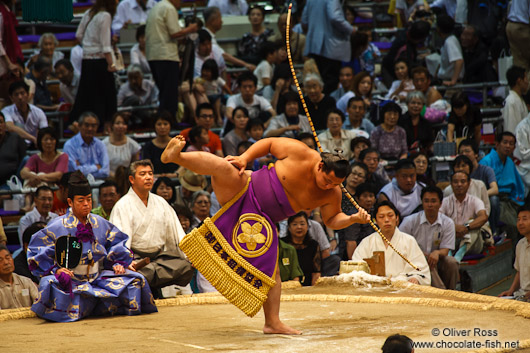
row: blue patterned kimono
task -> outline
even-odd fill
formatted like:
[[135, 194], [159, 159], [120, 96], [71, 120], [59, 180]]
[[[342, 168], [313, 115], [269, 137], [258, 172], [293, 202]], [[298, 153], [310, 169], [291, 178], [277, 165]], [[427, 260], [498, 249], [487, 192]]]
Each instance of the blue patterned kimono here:
[[[38, 297], [31, 309], [41, 318], [61, 322], [69, 322], [78, 320], [90, 315], [113, 315], [117, 314], [136, 315], [142, 313], [149, 313], [157, 311], [148, 283], [141, 274], [128, 270], [123, 275], [116, 275], [111, 267], [115, 264], [121, 264], [126, 268], [132, 261], [132, 254], [125, 245], [128, 236], [102, 217], [92, 214], [88, 214], [88, 220], [92, 227], [95, 240], [82, 242], [82, 256], [78, 266], [73, 269], [75, 276], [72, 280], [72, 292], [62, 286], [54, 275], [59, 268], [55, 259], [55, 243], [57, 238], [67, 235], [75, 236], [79, 221], [69, 209], [66, 214], [53, 220], [48, 226], [32, 236], [28, 249], [28, 260], [29, 268], [35, 276], [42, 277], [40, 281]], [[90, 249], [93, 257], [94, 266], [87, 266], [89, 262], [87, 254]]]

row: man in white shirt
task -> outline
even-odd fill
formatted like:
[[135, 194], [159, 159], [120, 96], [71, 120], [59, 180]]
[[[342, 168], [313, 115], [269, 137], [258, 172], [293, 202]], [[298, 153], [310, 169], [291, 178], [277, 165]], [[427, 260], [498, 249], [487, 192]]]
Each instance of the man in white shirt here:
[[29, 87], [22, 81], [13, 82], [9, 87], [9, 95], [13, 103], [12, 105], [5, 107], [2, 111], [5, 117], [6, 125], [8, 131], [17, 133], [21, 137], [25, 139], [27, 143], [31, 143], [36, 144], [36, 137], [39, 129], [48, 126], [48, 122], [45, 114], [43, 110], [33, 105], [28, 103], [29, 99]]
[[456, 284], [458, 280], [459, 270], [458, 262], [451, 256], [449, 256], [449, 251], [455, 249], [455, 234], [454, 223], [450, 218], [439, 212], [443, 198], [442, 192], [437, 186], [428, 186], [422, 190], [422, 204], [424, 210], [406, 217], [399, 227], [400, 230], [411, 235], [415, 238], [424, 254], [429, 265], [431, 277], [431, 286], [443, 289], [456, 289]]
[[441, 38], [444, 39], [444, 43], [441, 49], [441, 60], [439, 69], [437, 75], [438, 78], [442, 80], [443, 85], [452, 86], [463, 79], [464, 75], [464, 64], [463, 53], [459, 41], [452, 33], [454, 28], [455, 22], [452, 18], [446, 15], [440, 15], [437, 19], [437, 31]]
[[10, 309], [24, 307], [30, 307], [38, 296], [38, 288], [32, 280], [26, 277], [17, 275], [14, 271], [15, 268], [13, 259], [10, 252], [5, 245], [0, 245], [0, 309]]
[[36, 222], [42, 222], [47, 223], [59, 216], [51, 211], [53, 204], [53, 193], [50, 187], [46, 186], [41, 186], [36, 189], [34, 200], [35, 206], [32, 211], [28, 212], [20, 219], [19, 223], [18, 234], [21, 247], [23, 244], [22, 240], [24, 231], [32, 224]]
[[201, 76], [202, 67], [205, 61], [209, 59], [212, 59], [216, 61], [219, 71], [219, 75], [223, 77], [223, 74], [226, 69], [226, 64], [222, 55], [222, 51], [220, 50], [218, 46], [213, 46], [212, 41], [212, 37], [208, 31], [204, 29], [198, 30], [198, 43], [195, 53], [194, 78]]
[[501, 111], [503, 120], [503, 131], [508, 131], [516, 134], [516, 127], [528, 114], [528, 109], [523, 97], [528, 92], [529, 86], [529, 82], [527, 72], [524, 68], [517, 66], [511, 66], [506, 72], [506, 76], [510, 90], [509, 94], [504, 101], [504, 105]]
[[110, 222], [129, 236], [126, 246], [134, 252], [136, 260], [148, 256], [152, 261], [139, 271], [148, 280], [150, 287], [156, 289], [173, 284], [186, 286], [194, 275], [191, 265], [179, 248], [178, 244], [185, 234], [175, 212], [166, 200], [159, 196], [150, 192], [153, 185], [153, 166], [150, 160], [141, 160], [131, 164], [129, 180], [131, 187], [128, 192], [115, 204], [110, 216]]
[[415, 239], [410, 235], [400, 231], [397, 227], [399, 220], [399, 213], [393, 204], [387, 200], [376, 204], [374, 211], [376, 222], [385, 236], [392, 245], [415, 266], [419, 268], [419, 272], [404, 260], [389, 246], [385, 243], [380, 235], [376, 232], [363, 239], [363, 241], [358, 245], [353, 254], [352, 260], [358, 262], [364, 262], [364, 259], [372, 257], [374, 251], [383, 251], [385, 254], [385, 276], [397, 280], [407, 281], [415, 284], [426, 285], [431, 285], [431, 279], [429, 266], [421, 249]]
[[456, 260], [460, 261], [466, 253], [471, 254], [478, 254], [482, 252], [484, 244], [483, 232], [487, 232], [487, 229], [483, 228], [488, 220], [488, 216], [483, 202], [478, 198], [467, 193], [470, 185], [470, 178], [468, 174], [461, 172], [455, 172], [451, 177], [451, 185], [454, 193], [448, 197], [444, 198], [440, 212], [452, 219], [455, 225], [456, 245], [457, 252], [454, 256]]
[[142, 24], [146, 22], [148, 14], [151, 9], [155, 4], [155, 0], [122, 0], [117, 7], [116, 13], [113, 19], [112, 26], [112, 30], [117, 33], [123, 28], [126, 28], [128, 24]]
[[65, 59], [61, 59], [56, 63], [54, 67], [56, 75], [60, 82], [60, 86], [59, 86], [62, 98], [64, 99], [65, 103], [74, 104], [77, 92], [79, 85], [80, 76], [75, 72], [72, 64], [69, 60]]

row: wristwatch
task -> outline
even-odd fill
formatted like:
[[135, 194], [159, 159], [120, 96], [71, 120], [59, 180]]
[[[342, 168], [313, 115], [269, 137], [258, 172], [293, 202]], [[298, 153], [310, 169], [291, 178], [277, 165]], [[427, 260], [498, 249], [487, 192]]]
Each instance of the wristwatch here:
[[468, 225], [467, 223], [466, 227], [468, 231], [471, 231], [469, 223]]

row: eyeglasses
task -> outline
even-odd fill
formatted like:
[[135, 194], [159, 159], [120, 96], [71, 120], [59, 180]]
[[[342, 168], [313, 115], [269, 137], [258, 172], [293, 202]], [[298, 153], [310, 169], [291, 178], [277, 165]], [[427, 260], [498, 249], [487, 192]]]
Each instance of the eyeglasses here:
[[199, 118], [208, 119], [213, 119], [214, 117], [214, 115], [212, 114], [203, 114], [199, 115]]

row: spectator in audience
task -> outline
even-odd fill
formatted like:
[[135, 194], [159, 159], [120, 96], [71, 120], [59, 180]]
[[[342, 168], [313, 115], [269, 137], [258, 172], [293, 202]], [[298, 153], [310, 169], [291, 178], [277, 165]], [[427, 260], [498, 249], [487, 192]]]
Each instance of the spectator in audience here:
[[508, 131], [516, 134], [516, 127], [528, 114], [528, 109], [525, 101], [522, 97], [528, 92], [529, 86], [528, 73], [526, 69], [518, 66], [511, 66], [506, 72], [506, 77], [510, 90], [509, 94], [506, 98], [502, 109], [501, 109], [503, 121], [503, 131]]
[[[292, 26], [290, 26], [289, 40], [290, 42], [291, 56], [294, 64], [302, 64], [307, 59], [304, 55], [304, 52], [306, 40], [305, 34], [294, 32]], [[278, 16], [277, 27], [278, 25], [278, 32], [276, 32], [269, 37], [268, 40], [275, 43], [279, 42], [286, 43], [287, 13], [283, 13]]]
[[308, 235], [308, 218], [306, 213], [302, 211], [288, 219], [288, 227], [287, 236], [282, 240], [291, 245], [297, 250], [298, 261], [304, 274], [300, 281], [303, 286], [310, 286], [316, 284], [316, 282], [321, 275], [321, 267], [322, 263], [319, 243]]
[[69, 171], [79, 170], [86, 175], [91, 174], [96, 178], [103, 179], [109, 177], [109, 157], [104, 143], [94, 136], [100, 122], [98, 117], [92, 112], [84, 112], [79, 119], [80, 132], [66, 142], [64, 146], [63, 150], [68, 156], [68, 161]]
[[[468, 192], [471, 195], [475, 196], [481, 200], [484, 204], [488, 217], [491, 213], [491, 206], [486, 187], [483, 181], [471, 177], [471, 172], [473, 167], [473, 163], [467, 156], [463, 155], [459, 155], [454, 161], [453, 168], [453, 173], [459, 172], [463, 172], [470, 175], [470, 184]], [[444, 189], [444, 197], [446, 197], [453, 193], [452, 186], [450, 185]]]
[[194, 78], [201, 76], [202, 68], [205, 61], [209, 59], [212, 59], [216, 61], [220, 75], [224, 73], [226, 69], [226, 64], [219, 46], [212, 46], [212, 37], [209, 32], [205, 29], [200, 29], [198, 32], [198, 44], [195, 53]]
[[146, 57], [146, 34], [145, 36], [146, 26], [143, 24], [137, 28], [136, 33], [136, 39], [137, 43], [131, 48], [130, 53], [130, 65], [139, 65], [141, 68], [143, 73], [146, 74], [151, 73], [150, 67]]
[[27, 258], [27, 252], [29, 244], [33, 235], [42, 229], [46, 227], [47, 223], [38, 221], [26, 228], [23, 234], [22, 241], [23, 244], [22, 249], [16, 256], [15, 254], [14, 263], [15, 268], [14, 273], [19, 275], [31, 279], [34, 283], [38, 284], [40, 279], [34, 276], [29, 269]]
[[[86, 178], [78, 170], [70, 178], [68, 203], [71, 207], [66, 215], [60, 217], [32, 237], [28, 249], [28, 265], [34, 275], [42, 277], [39, 286], [40, 295], [31, 308], [38, 316], [52, 321], [67, 322], [75, 321], [93, 313], [106, 314], [117, 313], [136, 314], [156, 311], [150, 289], [142, 276], [134, 271], [126, 271], [125, 268], [133, 264], [130, 250], [125, 246], [128, 236], [103, 218], [89, 214], [92, 207], [91, 189]], [[60, 245], [55, 243], [56, 236], [74, 233], [80, 243], [81, 257], [79, 261], [81, 265], [70, 269], [58, 266], [65, 260], [55, 256], [55, 252], [60, 250]], [[104, 293], [114, 286], [108, 296], [100, 296], [100, 292]], [[102, 266], [85, 266], [93, 261]], [[137, 303], [133, 310], [129, 303]], [[86, 253], [90, 248], [93, 252]], [[54, 269], [52, 274], [49, 269]]]
[[[203, 190], [207, 187], [207, 181], [205, 177], [187, 169], [182, 169], [184, 170], [179, 171], [179, 177], [178, 177], [180, 185], [175, 188], [176, 200], [173, 202], [177, 205], [180, 205], [190, 210], [192, 206], [192, 199], [194, 192], [198, 191]], [[179, 215], [178, 211], [176, 215]]]
[[384, 169], [383, 165], [379, 163], [380, 161], [380, 157], [379, 152], [374, 148], [370, 147], [361, 151], [359, 155], [359, 161], [367, 165], [369, 173], [367, 177], [367, 182], [373, 183], [376, 189], [377, 193], [386, 185], [391, 181]]
[[55, 129], [48, 127], [39, 130], [37, 137], [37, 147], [40, 153], [34, 154], [30, 157], [20, 172], [21, 178], [24, 179], [27, 186], [36, 187], [44, 183], [51, 185], [59, 182], [64, 174], [68, 171], [68, 155], [57, 150], [58, 139], [58, 135]]
[[410, 75], [408, 63], [403, 59], [398, 59], [394, 64], [394, 73], [396, 80], [392, 82], [392, 84], [385, 98], [388, 99], [392, 99], [397, 98], [401, 101], [405, 101], [408, 94], [414, 90], [414, 85]]
[[402, 335], [396, 334], [390, 336], [386, 339], [382, 348], [382, 353], [414, 353], [414, 348], [413, 341], [409, 337]]
[[455, 227], [453, 221], [448, 217], [440, 212], [443, 198], [442, 190], [435, 186], [428, 186], [422, 190], [421, 197], [423, 207], [423, 211], [416, 213], [404, 218], [399, 228], [403, 232], [412, 235], [416, 240], [426, 258], [429, 265], [431, 277], [431, 286], [438, 288], [455, 290], [459, 275], [459, 269], [458, 262], [451, 256], [449, 256], [449, 251], [454, 250], [455, 246]]
[[35, 206], [31, 211], [27, 213], [20, 219], [19, 223], [18, 232], [19, 242], [22, 247], [23, 243], [23, 235], [25, 230], [32, 224], [38, 221], [47, 223], [59, 216], [51, 211], [53, 203], [53, 193], [50, 187], [46, 186], [39, 186], [35, 192], [34, 198]]
[[151, 191], [155, 194], [162, 197], [165, 200], [172, 206], [175, 203], [176, 195], [173, 183], [168, 177], [161, 177], [156, 180]]
[[407, 146], [409, 151], [419, 151], [431, 153], [435, 137], [431, 123], [422, 116], [422, 112], [426, 102], [424, 94], [420, 91], [414, 91], [408, 93], [406, 101], [408, 109], [406, 113], [401, 116], [398, 121], [398, 125], [404, 129], [406, 133]]
[[[232, 95], [228, 100], [226, 106], [226, 116], [232, 125], [233, 123], [233, 112], [236, 107], [241, 106], [247, 108], [249, 114], [249, 118], [253, 119], [258, 118], [263, 122], [265, 128], [267, 128], [272, 117], [276, 116], [276, 112], [272, 108], [271, 104], [266, 99], [255, 94], [257, 87], [257, 80], [256, 76], [249, 72], [243, 72], [238, 78], [237, 82], [240, 89], [240, 94]], [[225, 127], [225, 132], [228, 132]]]
[[370, 136], [371, 145], [380, 152], [381, 157], [385, 160], [394, 160], [406, 158], [408, 152], [406, 131], [403, 128], [397, 125], [401, 112], [399, 105], [391, 101], [386, 103], [381, 109], [381, 113], [383, 116], [383, 122], [375, 128]]
[[38, 289], [31, 279], [19, 275], [14, 272], [15, 268], [13, 259], [9, 250], [5, 245], [0, 245], [0, 309], [10, 309], [26, 307], [30, 307], [37, 298], [38, 296]]
[[125, 114], [118, 112], [113, 117], [111, 121], [110, 134], [102, 141], [106, 148], [109, 160], [109, 173], [110, 177], [115, 177], [116, 169], [120, 166], [128, 167], [133, 162], [139, 159], [141, 147], [135, 140], [127, 136], [126, 137], [129, 119]]
[[207, 7], [203, 12], [203, 16], [205, 24], [204, 30], [207, 30], [211, 37], [212, 47], [213, 52], [220, 52], [222, 55], [224, 60], [236, 66], [243, 67], [248, 70], [253, 71], [256, 67], [254, 64], [246, 62], [226, 52], [221, 48], [217, 42], [215, 37], [215, 33], [221, 30], [223, 22], [222, 19], [222, 15], [218, 7], [213, 6], [211, 7]]
[[26, 64], [27, 67], [30, 68], [37, 62], [39, 57], [46, 57], [51, 64], [51, 66], [55, 66], [56, 63], [61, 60], [64, 59], [64, 55], [61, 51], [55, 50], [59, 43], [59, 42], [53, 33], [47, 32], [41, 35], [38, 42], [38, 47], [34, 50], [33, 54]]
[[453, 33], [455, 24], [455, 21], [449, 15], [442, 14], [437, 17], [437, 32], [444, 41], [444, 43], [441, 49], [441, 60], [437, 75], [438, 79], [442, 80], [442, 84], [448, 86], [454, 86], [457, 82], [461, 82], [464, 76], [464, 62], [462, 50], [459, 41]]
[[499, 191], [494, 170], [490, 167], [484, 164], [478, 162], [479, 154], [479, 147], [475, 140], [471, 139], [465, 139], [459, 143], [459, 154], [464, 155], [470, 159], [473, 165], [470, 175], [471, 178], [481, 180], [485, 184], [493, 209], [498, 208], [498, 200], [496, 207], [491, 197], [498, 195]]
[[354, 33], [355, 29], [346, 20], [339, 0], [317, 1], [319, 0], [308, 0], [303, 10], [301, 22], [306, 34], [306, 43], [304, 56], [310, 56], [315, 60], [324, 83], [323, 90], [325, 94], [329, 94], [337, 88], [338, 84], [339, 73], [342, 61], [346, 62], [350, 61], [351, 56], [350, 35]]
[[516, 147], [514, 152], [514, 156], [519, 162], [516, 166], [518, 171], [525, 186], [525, 193], [527, 196], [530, 189], [530, 122], [530, 117], [526, 116], [517, 126], [516, 130], [516, 138], [517, 142]]
[[155, 138], [145, 143], [142, 149], [142, 159], [148, 159], [153, 163], [155, 176], [156, 177], [162, 176], [175, 177], [178, 165], [171, 163], [162, 163], [160, 158], [162, 153], [171, 139], [170, 135], [171, 127], [171, 122], [173, 119], [170, 113], [166, 111], [163, 111], [155, 115], [154, 122]]
[[198, 227], [206, 218], [211, 217], [210, 211], [211, 201], [211, 194], [204, 190], [199, 190], [194, 192], [191, 199], [190, 208], [193, 214], [193, 218], [191, 224], [192, 229], [198, 228]]
[[411, 68], [420, 63], [420, 59], [423, 60], [418, 53], [418, 48], [424, 46], [426, 38], [429, 36], [431, 26], [429, 22], [421, 20], [411, 24], [406, 31], [397, 32], [396, 38], [392, 42], [392, 46], [384, 58], [383, 56], [382, 67], [383, 84], [390, 85], [393, 79], [394, 63], [399, 58], [405, 59], [409, 64]]
[[[196, 113], [196, 123], [204, 128], [208, 131], [209, 141], [206, 147], [208, 147], [211, 153], [213, 153], [223, 158], [223, 152], [221, 140], [219, 136], [211, 130], [213, 124], [214, 118], [214, 110], [211, 104], [207, 103], [203, 103], [197, 106]], [[188, 135], [191, 129], [191, 127], [182, 131], [181, 135], [188, 139]]]
[[281, 239], [279, 239], [278, 252], [278, 258], [279, 260], [278, 265], [280, 273], [280, 277], [282, 282], [291, 281], [295, 281], [299, 282], [301, 276], [302, 278], [304, 274], [300, 266], [298, 260], [298, 256], [296, 250], [292, 245], [288, 244]]
[[79, 75], [80, 77], [81, 73], [83, 56], [83, 47], [79, 44], [78, 44], [72, 48], [70, 52], [70, 61], [71, 61], [74, 68], [75, 73]]
[[56, 76], [60, 82], [59, 89], [60, 87], [61, 96], [64, 100], [64, 102], [70, 104], [74, 104], [77, 93], [79, 86], [79, 82], [80, 78], [78, 74], [74, 71], [74, 67], [70, 61], [66, 59], [62, 59], [57, 62], [54, 67]]
[[69, 178], [72, 173], [68, 172], [63, 174], [58, 184], [58, 190], [54, 192], [54, 196], [52, 208], [52, 212], [57, 214], [60, 216], [64, 215], [69, 207], [67, 202], [68, 192], [68, 186]]
[[364, 118], [366, 113], [366, 105], [362, 97], [352, 97], [348, 100], [347, 109], [347, 114], [348, 118], [345, 122], [343, 126], [344, 129], [356, 129], [365, 131], [369, 136], [375, 127], [372, 122], [368, 119]]
[[207, 7], [216, 7], [220, 9], [221, 14], [231, 16], [229, 15], [236, 16], [242, 16], [247, 15], [248, 11], [248, 5], [246, 0], [209, 0]]
[[76, 38], [82, 44], [83, 55], [79, 86], [74, 105], [70, 114], [70, 121], [75, 132], [78, 128], [73, 124], [85, 111], [93, 111], [97, 117], [107, 124], [117, 109], [117, 92], [113, 73], [117, 71], [116, 65], [113, 61], [111, 41], [111, 23], [116, 10], [117, 2], [113, 0], [103, 0], [95, 3], [83, 16], [76, 32]]
[[144, 24], [147, 20], [149, 11], [153, 8], [156, 3], [155, 0], [123, 0], [117, 5], [117, 10], [112, 22], [112, 31], [117, 34], [123, 28], [127, 28], [129, 24]]
[[91, 213], [95, 214], [102, 217], [107, 220], [109, 220], [113, 207], [120, 198], [120, 196], [117, 190], [117, 183], [111, 180], [107, 180], [99, 186], [99, 198], [100, 206], [92, 209]]
[[141, 67], [137, 65], [129, 65], [127, 71], [128, 81], [120, 86], [117, 99], [118, 106], [135, 106], [156, 104], [158, 98], [158, 89], [151, 80], [144, 80], [143, 73]]
[[285, 63], [281, 63], [275, 67], [274, 72], [272, 79], [271, 84], [263, 89], [262, 96], [268, 100], [270, 100], [273, 109], [279, 114], [284, 113], [284, 108], [285, 104], [284, 95], [289, 92], [293, 92], [297, 93], [295, 88], [293, 86], [294, 82], [289, 65], [290, 64]]
[[460, 91], [451, 96], [451, 112], [448, 119], [447, 138], [447, 142], [454, 142], [456, 138], [473, 138], [477, 144], [480, 144], [481, 138], [482, 116], [479, 108], [476, 107], [471, 104], [466, 93]]
[[442, 206], [440, 212], [452, 219], [455, 225], [456, 243], [456, 250], [458, 250], [454, 256], [459, 263], [465, 254], [479, 254], [483, 251], [485, 232], [491, 239], [491, 233], [487, 224], [488, 216], [483, 202], [478, 198], [468, 193], [470, 182], [469, 175], [463, 172], [455, 172], [451, 177], [451, 185], [454, 193], [443, 199]]
[[354, 76], [353, 85], [353, 91], [346, 92], [336, 104], [337, 108], [346, 113], [349, 100], [353, 97], [361, 97], [365, 103], [365, 107], [370, 107], [371, 103], [372, 92], [373, 86], [373, 80], [369, 73], [365, 71], [362, 71]]
[[370, 148], [371, 144], [369, 139], [362, 136], [358, 136], [351, 140], [351, 150], [354, 156], [352, 161], [360, 161], [360, 153], [365, 149]]
[[297, 93], [291, 91], [284, 94], [282, 99], [285, 104], [283, 110], [285, 112], [273, 118], [269, 126], [264, 133], [265, 137], [286, 137], [297, 138], [299, 134], [304, 132], [311, 133], [311, 128], [307, 116], [299, 114], [299, 104], [300, 100]]
[[528, 73], [530, 69], [530, 53], [528, 43], [528, 37], [530, 34], [530, 19], [528, 15], [530, 11], [530, 4], [528, 1], [520, 0], [513, 0], [510, 7], [507, 15], [506, 34], [509, 44], [511, 53], [513, 57], [513, 65], [524, 68]]
[[[356, 248], [361, 242], [366, 237], [373, 233], [373, 229], [370, 224], [366, 223], [367, 224], [354, 224], [346, 228], [337, 231], [339, 238], [339, 256], [342, 260], [346, 261], [351, 259]], [[359, 206], [371, 213], [376, 202], [376, 195], [377, 193], [373, 184], [365, 182], [355, 187], [355, 192], [353, 195]], [[353, 214], [358, 212], [358, 209], [354, 207], [350, 200], [343, 194], [342, 201], [342, 209], [345, 214]], [[363, 171], [363, 168], [354, 164], [352, 169], [357, 168]], [[350, 189], [347, 184], [346, 188], [351, 194]], [[350, 180], [351, 173], [348, 178]]]
[[338, 102], [340, 99], [346, 92], [353, 91], [353, 84], [354, 72], [352, 67], [348, 66], [344, 66], [340, 69], [339, 76], [339, 87], [330, 94], [330, 97], [334, 98]]
[[153, 164], [147, 160], [132, 162], [130, 169], [129, 179], [131, 186], [128, 193], [117, 202], [112, 211], [110, 221], [129, 236], [126, 246], [133, 251], [136, 260], [146, 257], [150, 258], [151, 262], [138, 272], [144, 275], [152, 288], [157, 291], [162, 287], [173, 284], [180, 285], [187, 285], [192, 278], [193, 272], [191, 266], [177, 245], [185, 235], [176, 214], [170, 205], [161, 197], [150, 192], [153, 185]]
[[421, 192], [424, 186], [416, 182], [416, 169], [414, 164], [410, 159], [399, 160], [395, 167], [396, 174], [393, 180], [382, 188], [378, 196], [378, 200], [379, 202], [387, 200], [391, 201], [399, 211], [403, 218], [421, 209]]
[[516, 247], [514, 267], [517, 272], [509, 289], [498, 295], [501, 296], [513, 296], [516, 298], [523, 297], [526, 302], [530, 301], [530, 278], [528, 270], [530, 267], [528, 263], [530, 259], [528, 254], [528, 250], [530, 239], [530, 205], [525, 205], [519, 209], [518, 213], [517, 226], [518, 231], [524, 237], [519, 240]]
[[279, 64], [279, 57], [278, 52], [281, 47], [276, 44], [268, 41], [264, 41], [260, 47], [260, 55], [259, 57], [263, 58], [259, 63], [253, 73], [256, 77], [258, 81], [257, 88], [258, 91], [262, 90], [265, 87], [270, 85], [273, 77], [273, 73], [276, 65]]
[[488, 47], [481, 41], [476, 27], [468, 24], [464, 28], [460, 36], [461, 47], [463, 52], [464, 68], [464, 72], [463, 83], [478, 83], [491, 81], [492, 77], [493, 69], [488, 59], [489, 53]]
[[7, 130], [4, 114], [0, 111], [0, 164], [3, 168], [0, 168], [0, 188], [7, 189], [6, 182], [12, 175], [16, 174], [18, 169], [26, 154], [26, 145], [23, 139], [18, 135]]
[[[29, 96], [28, 103], [33, 104], [33, 100], [36, 88], [34, 81], [26, 77], [26, 69], [23, 62], [20, 60], [14, 63], [14, 69], [2, 76], [2, 80], [0, 82], [0, 102], [3, 106], [11, 104], [12, 102], [9, 95], [9, 86], [13, 83], [19, 81], [24, 81], [28, 85], [29, 89]], [[0, 66], [2, 65], [0, 58]]]
[[8, 131], [15, 133], [26, 140], [26, 142], [35, 144], [38, 130], [40, 128], [44, 128], [48, 126], [48, 122], [45, 113], [39, 108], [29, 103], [29, 88], [22, 80], [11, 84], [9, 88], [9, 94], [13, 104], [2, 109]]
[[[436, 8], [437, 13], [439, 11], [448, 17], [460, 24], [467, 23], [467, 3], [461, 3], [454, 0], [436, 0], [430, 4], [430, 8]], [[464, 8], [461, 7], [463, 4]]]
[[188, 136], [189, 144], [185, 151], [189, 152], [190, 151], [202, 151], [210, 153], [211, 152], [207, 145], [209, 142], [208, 130], [204, 127], [200, 125], [196, 125], [189, 131]]
[[375, 65], [381, 56], [381, 52], [380, 51], [371, 39], [372, 37], [371, 29], [368, 26], [366, 29], [359, 28], [357, 32], [353, 34], [351, 39], [352, 53], [352, 63], [358, 60], [360, 69], [355, 71], [364, 71], [368, 72], [371, 77], [375, 74]]
[[178, 104], [179, 68], [180, 60], [177, 41], [198, 30], [198, 23], [192, 23], [187, 27], [182, 29], [179, 24], [178, 8], [180, 5], [180, 0], [163, 0], [156, 4], [149, 13], [146, 28], [146, 57], [149, 63], [153, 77], [160, 94], [159, 98], [161, 111], [168, 111], [173, 118], [177, 112]]
[[336, 100], [323, 92], [324, 84], [321, 77], [315, 74], [304, 75], [304, 93], [306, 94], [305, 99], [308, 111], [312, 119], [314, 126], [317, 131], [326, 129], [327, 112], [331, 109], [336, 107]]
[[236, 107], [233, 113], [234, 129], [229, 132], [224, 137], [222, 143], [223, 147], [224, 155], [230, 155], [234, 156], [237, 155], [237, 147], [241, 141], [248, 141], [248, 136], [246, 130], [249, 121], [248, 112], [247, 108], [241, 107]]
[[174, 204], [173, 207], [174, 210], [177, 214], [179, 220], [186, 234], [190, 232], [191, 230], [191, 220], [193, 216], [191, 212], [188, 208], [178, 204]]
[[251, 25], [251, 31], [244, 34], [238, 45], [238, 57], [247, 62], [258, 65], [262, 59], [266, 59], [262, 51], [263, 46], [267, 39], [274, 31], [264, 26], [265, 14], [265, 9], [261, 6], [255, 5], [250, 8], [248, 14], [248, 18]]
[[423, 186], [431, 186], [436, 185], [434, 181], [430, 176], [428, 172], [429, 164], [428, 155], [423, 152], [417, 152], [410, 155], [410, 160], [412, 160], [416, 168], [416, 179], [419, 184]]
[[265, 129], [263, 122], [259, 119], [250, 119], [247, 125], [247, 126], [246, 130], [249, 137], [249, 142], [254, 143], [258, 141], [263, 138], [263, 136]]
[[351, 140], [356, 137], [361, 136], [368, 138], [370, 136], [365, 131], [354, 129], [346, 130], [342, 128], [345, 118], [343, 113], [338, 108], [331, 108], [327, 114], [327, 129], [318, 135], [318, 139], [320, 140], [324, 152], [331, 152], [333, 153], [338, 149], [344, 158], [348, 160], [353, 159], [353, 153], [351, 150]]
[[15, 64], [18, 60], [23, 61], [24, 58], [16, 30], [18, 23], [15, 13], [11, 10], [14, 0], [0, 0], [0, 17], [2, 21], [0, 23], [0, 31], [2, 34], [0, 42], [0, 78], [5, 74], [15, 70]]
[[398, 228], [400, 217], [400, 213], [392, 203], [388, 201], [384, 201], [376, 204], [373, 212], [375, 220], [381, 231], [393, 246], [416, 266], [419, 268], [419, 272], [403, 260], [394, 250], [387, 246], [379, 234], [376, 231], [364, 239], [356, 248], [353, 254], [352, 260], [358, 262], [364, 262], [364, 258], [371, 258], [374, 251], [384, 251], [386, 277], [390, 277], [395, 280], [400, 280], [422, 285], [431, 285], [431, 280], [429, 266], [421, 249], [415, 239], [410, 235], [400, 231]]
[[419, 66], [412, 69], [411, 73], [414, 86], [416, 90], [421, 91], [425, 95], [426, 99], [426, 105], [427, 107], [439, 100], [442, 99], [442, 96], [434, 86], [431, 86], [431, 77], [428, 69], [423, 66]]
[[397, 0], [395, 6], [395, 12], [397, 16], [399, 16], [401, 23], [402, 27], [408, 27], [409, 22], [413, 22], [413, 16], [417, 11], [421, 10], [425, 10], [425, 4], [423, 0]]

